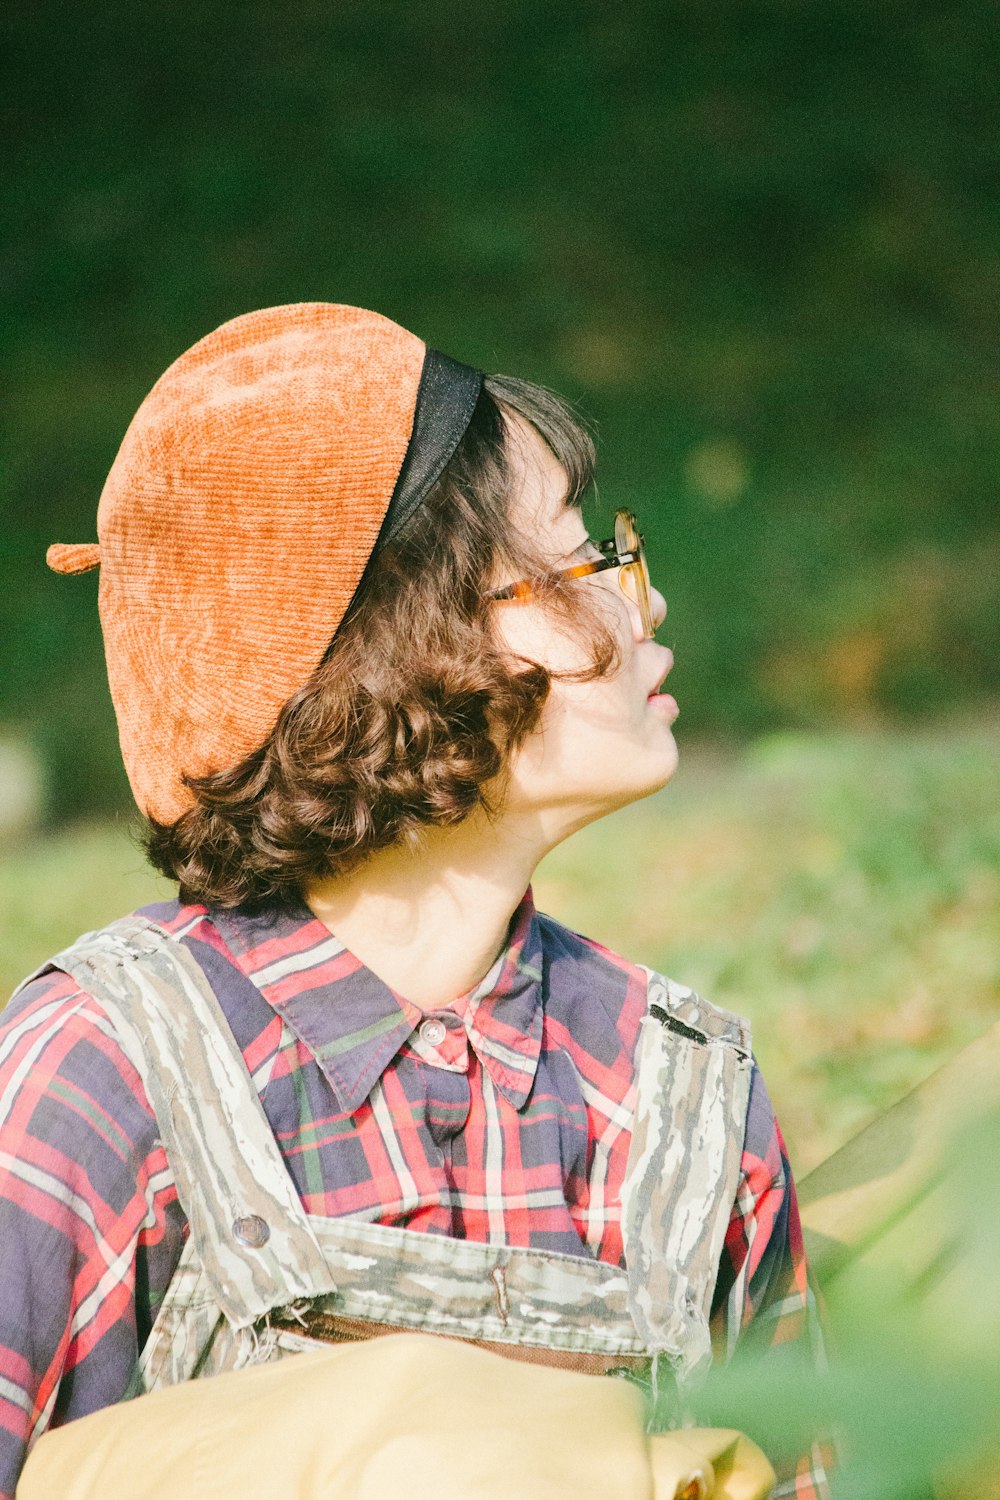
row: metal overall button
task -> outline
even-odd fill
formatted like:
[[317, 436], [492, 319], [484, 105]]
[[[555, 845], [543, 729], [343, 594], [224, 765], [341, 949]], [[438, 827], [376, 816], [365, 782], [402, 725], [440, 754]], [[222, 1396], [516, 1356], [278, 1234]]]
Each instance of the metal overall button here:
[[264, 1219], [256, 1215], [251, 1215], [238, 1218], [233, 1222], [232, 1231], [234, 1238], [240, 1243], [250, 1248], [259, 1249], [266, 1243], [270, 1236], [270, 1227]]

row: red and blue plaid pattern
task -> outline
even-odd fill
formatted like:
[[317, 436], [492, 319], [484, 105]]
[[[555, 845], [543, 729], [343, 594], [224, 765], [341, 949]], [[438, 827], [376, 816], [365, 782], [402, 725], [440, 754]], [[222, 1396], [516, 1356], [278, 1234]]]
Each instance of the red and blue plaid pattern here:
[[[449, 1008], [424, 1014], [367, 970], [305, 907], [253, 915], [171, 903], [146, 910], [186, 945], [207, 975], [235, 1034], [292, 1177], [308, 1211], [323, 1216], [349, 1215], [446, 1236], [545, 1249], [622, 1262], [619, 1191], [627, 1157], [633, 1098], [632, 1061], [646, 994], [646, 972], [534, 911], [529, 892], [513, 920], [506, 948], [478, 987]], [[121, 1399], [184, 1243], [186, 1223], [141, 1084], [120, 1049], [98, 1004], [65, 975], [53, 971], [32, 982], [9, 1006], [0, 1029], [0, 1496], [11, 1497], [29, 1437], [42, 1412], [56, 1425]], [[730, 1351], [753, 1329], [755, 1342], [774, 1350], [815, 1338], [815, 1324], [788, 1161], [761, 1078], [754, 1072], [741, 1179], [717, 1284], [713, 1325], [717, 1348]], [[827, 1494], [820, 1456], [814, 1453], [792, 1464], [799, 1471], [775, 1492], [807, 1500]]]

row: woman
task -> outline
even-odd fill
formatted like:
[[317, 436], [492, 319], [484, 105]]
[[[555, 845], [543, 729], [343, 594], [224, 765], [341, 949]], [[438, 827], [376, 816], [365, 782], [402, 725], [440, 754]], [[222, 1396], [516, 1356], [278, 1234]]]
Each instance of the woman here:
[[[541, 857], [580, 827], [667, 784], [676, 766], [675, 701], [661, 690], [673, 656], [653, 639], [667, 607], [650, 585], [634, 516], [618, 513], [612, 539], [591, 541], [579, 511], [594, 465], [591, 443], [560, 399], [518, 380], [481, 377], [371, 312], [305, 303], [246, 315], [209, 335], [167, 370], [133, 420], [100, 501], [97, 545], [51, 548], [49, 562], [64, 573], [101, 565], [101, 617], [122, 749], [155, 866], [179, 882], [179, 896], [62, 953], [15, 995], [0, 1033], [1, 1494], [11, 1495], [31, 1435], [133, 1394], [327, 1338], [365, 1337], [386, 1327], [432, 1328], [594, 1372], [651, 1359], [686, 1387], [716, 1352], [793, 1346], [813, 1336], [792, 1177], [743, 1022], [535, 912], [529, 882]], [[825, 1494], [821, 1460], [806, 1454], [776, 1493]]]

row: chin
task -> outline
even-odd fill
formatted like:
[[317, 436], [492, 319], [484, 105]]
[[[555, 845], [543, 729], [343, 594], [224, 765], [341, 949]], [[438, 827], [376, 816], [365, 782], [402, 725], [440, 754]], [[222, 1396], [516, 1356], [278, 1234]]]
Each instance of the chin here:
[[677, 769], [679, 757], [678, 748], [672, 734], [669, 734], [669, 743], [658, 757], [656, 766], [651, 765], [647, 783], [638, 796], [647, 796], [663, 789], [669, 782]]
[[[648, 754], [642, 758], [641, 765], [634, 751], [631, 769], [635, 771], [634, 779], [623, 785], [619, 783], [617, 793], [608, 803], [606, 811], [610, 812], [653, 795], [663, 789], [670, 781], [678, 765], [678, 754], [677, 747], [671, 735], [669, 747], [661, 750], [655, 757]], [[624, 768], [629, 768], [628, 752], [624, 752], [619, 765]]]
[[640, 798], [653, 795], [662, 790], [669, 784], [677, 767], [677, 757], [675, 756], [668, 768], [664, 769], [663, 773], [648, 783], [636, 796]]

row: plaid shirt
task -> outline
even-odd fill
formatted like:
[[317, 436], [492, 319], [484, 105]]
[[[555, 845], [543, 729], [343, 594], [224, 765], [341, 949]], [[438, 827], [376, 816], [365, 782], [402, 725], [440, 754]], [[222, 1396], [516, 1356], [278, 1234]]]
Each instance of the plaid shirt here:
[[[506, 947], [482, 983], [450, 1007], [427, 1014], [397, 995], [356, 959], [306, 908], [252, 915], [169, 903], [144, 909], [186, 945], [209, 979], [240, 1047], [285, 1161], [308, 1212], [324, 1216], [346, 1215], [446, 1236], [622, 1261], [619, 1193], [630, 1140], [634, 1050], [646, 1000], [646, 972], [535, 911], [529, 892], [515, 914]], [[42, 1414], [57, 1425], [121, 1399], [182, 1249], [187, 1227], [145, 1093], [96, 1001], [56, 970], [32, 981], [6, 1010], [0, 1030], [0, 1496], [11, 1497], [31, 1433]], [[746, 1127], [741, 1179], [718, 1276], [712, 1316], [716, 1347], [728, 1354], [749, 1327], [764, 1349], [812, 1340], [815, 1321], [790, 1170], [763, 1081], [755, 1069]], [[828, 1493], [821, 1459], [816, 1451], [793, 1462], [777, 1494], [819, 1499]]]

